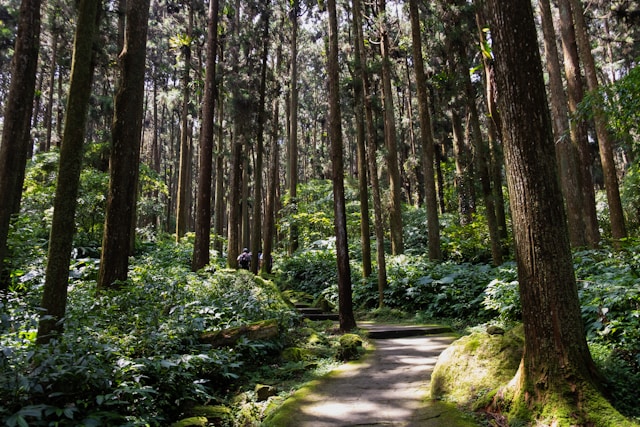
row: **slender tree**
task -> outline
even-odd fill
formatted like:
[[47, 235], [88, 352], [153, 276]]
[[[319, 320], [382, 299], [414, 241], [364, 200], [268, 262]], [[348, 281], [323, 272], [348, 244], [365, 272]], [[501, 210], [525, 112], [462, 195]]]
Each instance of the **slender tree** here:
[[486, 208], [485, 212], [490, 238], [493, 265], [498, 265], [502, 264], [502, 251], [500, 235], [499, 235], [493, 191], [491, 187], [490, 164], [491, 157], [489, 151], [489, 147], [487, 143], [484, 139], [480, 127], [479, 116], [476, 103], [476, 97], [475, 90], [472, 85], [470, 73], [463, 71], [469, 69], [466, 49], [463, 43], [458, 42], [458, 59], [462, 67], [463, 72], [461, 76], [466, 106], [469, 117], [469, 127], [468, 131], [472, 143], [477, 175], [480, 180], [480, 184], [484, 203]]
[[2, 196], [0, 202], [0, 290], [8, 288], [9, 275], [5, 273], [5, 260], [7, 256], [7, 240], [9, 232], [11, 217], [19, 211], [23, 181], [30, 141], [30, 128], [32, 111], [36, 82], [36, 76], [40, 37], [40, 0], [22, 0], [20, 7], [17, 34], [13, 57], [11, 63], [11, 84], [7, 101], [4, 110], [2, 137], [0, 145], [0, 192]]
[[384, 118], [385, 141], [387, 152], [387, 167], [389, 178], [390, 192], [389, 211], [391, 246], [393, 255], [404, 253], [402, 215], [401, 178], [398, 163], [398, 147], [395, 120], [395, 114], [391, 81], [391, 64], [386, 5], [386, 0], [378, 0], [378, 12], [380, 16], [379, 30], [380, 34], [380, 50], [382, 65], [382, 83]]
[[334, 220], [336, 239], [339, 303], [339, 313], [340, 331], [347, 332], [356, 327], [352, 304], [352, 294], [347, 235], [346, 210], [344, 188], [344, 176], [342, 130], [340, 104], [339, 65], [338, 60], [338, 37], [336, 4], [335, 0], [327, 0], [327, 7], [329, 18], [329, 27], [328, 31], [329, 43], [327, 61], [327, 67], [329, 94], [329, 133], [332, 167], [333, 194], [334, 200]]
[[364, 105], [367, 155], [369, 178], [371, 186], [374, 209], [374, 226], [376, 238], [377, 277], [378, 285], [378, 307], [384, 307], [384, 290], [387, 285], [387, 280], [385, 250], [385, 233], [380, 186], [378, 178], [378, 170], [376, 156], [377, 151], [375, 126], [374, 122], [369, 73], [367, 69], [362, 24], [362, 8], [360, 0], [353, 0], [352, 4], [355, 33], [355, 39], [358, 46], [357, 52], [360, 58], [363, 101]]
[[[609, 210], [612, 236], [616, 242], [627, 237], [627, 233], [620, 195], [619, 186], [616, 167], [613, 154], [613, 141], [608, 128], [606, 115], [600, 103], [593, 103], [593, 113], [601, 163], [602, 167]], [[583, 7], [580, 0], [570, 0], [573, 19], [579, 53], [584, 69], [588, 89], [596, 94], [599, 85], [595, 63], [585, 21]]]
[[71, 252], [75, 227], [75, 215], [82, 160], [85, 132], [94, 68], [94, 43], [98, 27], [99, 11], [101, 3], [99, 0], [81, 0], [79, 4], [74, 42], [71, 77], [67, 102], [66, 115], [59, 162], [57, 184], [54, 201], [54, 210], [49, 242], [48, 255], [42, 305], [43, 310], [41, 314], [37, 336], [37, 343], [42, 344], [48, 343], [56, 332], [61, 332], [63, 328], [62, 320], [66, 310], [67, 290]]
[[113, 287], [115, 283], [127, 280], [130, 242], [132, 237], [134, 213], [136, 209], [136, 192], [138, 171], [144, 100], [144, 86], [147, 32], [150, 0], [128, 0], [126, 4], [126, 26], [124, 44], [119, 60], [121, 70], [120, 85], [115, 98], [115, 109], [112, 130], [112, 141], [110, 157], [110, 180], [106, 211], [98, 285], [98, 289]]
[[360, 225], [362, 249], [362, 261], [363, 277], [368, 278], [372, 273], [370, 217], [368, 179], [367, 168], [366, 139], [364, 103], [363, 72], [364, 65], [361, 61], [361, 56], [359, 39], [362, 29], [357, 27], [360, 22], [359, 16], [360, 11], [356, 10], [352, 10], [353, 17], [352, 21], [354, 37], [354, 68], [353, 72], [354, 88], [354, 104], [356, 127], [356, 142], [357, 170], [361, 220]]
[[[570, 135], [571, 141], [578, 153], [579, 159], [579, 173], [578, 178], [580, 187], [578, 191], [582, 194], [582, 206], [580, 210], [583, 214], [583, 219], [585, 226], [585, 237], [589, 246], [598, 246], [600, 238], [599, 227], [597, 219], [594, 184], [592, 172], [593, 162], [585, 122], [578, 120], [570, 120]], [[583, 79], [580, 70], [580, 64], [571, 9], [569, 0], [558, 0], [560, 38], [562, 42], [563, 59], [566, 81], [569, 115], [576, 115], [579, 103], [584, 99]]]
[[251, 269], [254, 274], [258, 274], [259, 264], [259, 255], [262, 251], [261, 246], [262, 241], [263, 209], [263, 196], [262, 190], [264, 139], [264, 132], [266, 117], [266, 92], [269, 45], [270, 8], [270, 4], [266, 1], [262, 15], [263, 24], [262, 41], [262, 61], [260, 69], [260, 79], [257, 132], [254, 174], [254, 179], [253, 225], [251, 232], [251, 251], [254, 256], [254, 262], [251, 263]]
[[540, 0], [539, 4], [545, 52], [546, 65], [549, 76], [549, 95], [552, 112], [554, 135], [555, 139], [561, 185], [568, 215], [569, 234], [571, 245], [576, 248], [587, 246], [585, 217], [583, 207], [583, 193], [581, 189], [582, 171], [580, 164], [579, 154], [569, 135], [569, 122], [567, 100], [563, 85], [560, 67], [560, 61], [556, 45], [556, 34], [551, 13], [551, 8], [549, 0]]
[[186, 39], [182, 41], [180, 48], [183, 56], [184, 66], [182, 74], [182, 98], [180, 143], [179, 168], [176, 210], [176, 241], [183, 237], [187, 230], [188, 226], [190, 182], [191, 172], [190, 120], [189, 115], [191, 68], [192, 46], [191, 48], [194, 16], [193, 4], [188, 4], [188, 14], [189, 14]]
[[427, 224], [429, 257], [432, 261], [441, 259], [440, 239], [434, 165], [435, 159], [435, 148], [432, 130], [431, 118], [422, 51], [422, 45], [419, 14], [417, 0], [409, 0], [412, 40], [414, 70], [416, 77], [416, 89], [418, 101], [418, 107], [420, 126], [420, 134], [424, 160], [423, 169], [425, 193], [425, 202], [427, 214]]
[[[500, 109], [502, 116], [505, 159], [514, 231], [520, 293], [525, 336], [525, 347], [521, 364], [508, 394], [499, 393], [493, 402], [502, 405], [501, 397], [509, 395], [515, 402], [508, 402], [514, 414], [535, 410], [534, 416], [545, 416], [541, 421], [545, 424], [616, 425], [619, 420], [604, 424], [590, 410], [594, 404], [605, 405], [602, 398], [598, 398], [598, 378], [586, 341], [581, 315], [568, 235], [567, 220], [558, 181], [551, 120], [546, 100], [532, 7], [529, 0], [488, 0], [495, 57]], [[606, 407], [607, 417], [616, 411]]]
[[[275, 222], [276, 200], [277, 192], [279, 181], [279, 146], [278, 142], [279, 136], [279, 117], [280, 97], [278, 96], [280, 91], [280, 84], [276, 79], [276, 86], [275, 95], [272, 101], [272, 121], [270, 133], [270, 145], [271, 155], [269, 165], [269, 178], [266, 195], [264, 220], [263, 223], [263, 258], [265, 261], [261, 268], [261, 274], [270, 272], [270, 268], [272, 257], [273, 244], [275, 236]], [[282, 61], [282, 43], [278, 43], [276, 50], [275, 61], [275, 70], [277, 75], [281, 69]]]
[[[242, 156], [245, 134], [246, 122], [249, 118], [245, 102], [239, 86], [235, 84], [232, 89], [232, 95], [233, 133], [231, 143], [230, 169], [228, 199], [228, 225], [227, 266], [231, 268], [238, 268], [237, 256], [240, 252], [241, 241], [240, 236], [241, 207], [242, 199], [241, 195], [242, 187]], [[240, 0], [235, 0], [235, 12], [230, 30], [230, 34], [233, 40], [230, 46], [230, 76], [239, 77], [239, 59], [240, 9]]]
[[214, 123], [215, 116], [214, 111], [216, 92], [216, 62], [218, 30], [219, 0], [211, 0], [209, 3], [207, 33], [206, 71], [204, 93], [202, 104], [202, 127], [200, 135], [199, 170], [199, 179], [197, 188], [195, 237], [192, 264], [192, 268], [195, 272], [207, 265], [210, 260], [209, 250], [210, 244], [211, 220], [212, 178], [213, 167]]
[[[290, 103], [288, 111], [289, 115], [288, 125], [289, 124], [288, 164], [287, 169], [288, 176], [290, 204], [293, 206], [294, 212], [297, 208], [298, 163], [298, 26], [299, 28], [298, 16], [300, 7], [299, 0], [292, 0], [290, 14], [291, 27], [290, 66], [289, 99]], [[297, 225], [293, 223], [290, 229], [289, 255], [297, 250], [298, 246], [298, 232]]]

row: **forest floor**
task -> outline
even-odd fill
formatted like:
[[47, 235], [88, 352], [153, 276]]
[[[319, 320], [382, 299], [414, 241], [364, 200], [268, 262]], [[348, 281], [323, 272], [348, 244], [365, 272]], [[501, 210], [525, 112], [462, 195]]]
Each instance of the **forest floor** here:
[[390, 426], [415, 427], [457, 427], [477, 425], [473, 419], [457, 410], [456, 406], [429, 400], [430, 377], [439, 355], [456, 338], [450, 333], [442, 333], [442, 328], [419, 328], [412, 326], [365, 324], [359, 326], [369, 330], [373, 348], [362, 360], [346, 364], [294, 394], [266, 425], [281, 427], [291, 426], [302, 427]]

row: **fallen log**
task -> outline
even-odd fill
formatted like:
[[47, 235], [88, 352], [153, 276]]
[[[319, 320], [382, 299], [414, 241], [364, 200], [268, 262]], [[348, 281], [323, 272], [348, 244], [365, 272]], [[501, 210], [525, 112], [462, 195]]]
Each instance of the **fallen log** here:
[[241, 337], [245, 337], [250, 340], [266, 340], [277, 337], [279, 331], [278, 324], [276, 319], [270, 319], [218, 331], [205, 332], [201, 334], [199, 341], [204, 344], [208, 344], [214, 347], [226, 347], [234, 345]]

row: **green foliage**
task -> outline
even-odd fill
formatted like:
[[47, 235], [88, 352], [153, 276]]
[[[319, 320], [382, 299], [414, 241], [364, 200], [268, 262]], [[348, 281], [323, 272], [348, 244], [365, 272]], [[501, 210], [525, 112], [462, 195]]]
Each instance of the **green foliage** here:
[[628, 144], [631, 149], [638, 155], [640, 148], [640, 127], [640, 66], [634, 66], [628, 74], [611, 85], [605, 86], [600, 86], [597, 92], [591, 92], [586, 95], [580, 105], [579, 112], [582, 117], [593, 118], [593, 105], [601, 106], [607, 116], [607, 124], [617, 137]]
[[[640, 413], [637, 408], [638, 394], [640, 386], [640, 245], [637, 241], [627, 241], [623, 250], [617, 251], [606, 249], [580, 251], [574, 254], [574, 264], [578, 286], [578, 291], [587, 338], [594, 358], [604, 378], [614, 406], [627, 416], [639, 417]], [[521, 316], [517, 279], [514, 266], [511, 271], [506, 268], [498, 272], [485, 291], [486, 296], [483, 303], [486, 309], [490, 310], [502, 321], [517, 321]]]
[[591, 342], [589, 347], [593, 358], [605, 382], [604, 386], [615, 408], [627, 417], [633, 417], [640, 418], [640, 409], [638, 406], [638, 390], [640, 390], [640, 370], [632, 363], [628, 360], [628, 356], [618, 350], [605, 345]]
[[[59, 152], [55, 150], [39, 154], [30, 161], [26, 171], [20, 217], [23, 219], [14, 228], [14, 238], [19, 241], [33, 242], [29, 239], [47, 239], [53, 214], [53, 204], [57, 175]], [[101, 238], [108, 185], [108, 174], [89, 167], [83, 169], [81, 173], [76, 213], [76, 235], [75, 244], [79, 246], [98, 246]]]
[[[332, 182], [328, 180], [313, 180], [299, 186], [296, 200], [291, 200], [288, 193], [284, 198], [283, 202], [284, 208], [281, 212], [282, 216], [278, 224], [282, 233], [287, 237], [292, 227], [297, 228], [300, 247], [307, 248], [313, 246], [315, 242], [324, 240], [334, 235], [334, 207]], [[356, 181], [351, 180], [345, 180], [345, 193], [347, 216], [347, 227], [350, 237], [359, 241], [360, 225], [359, 199]], [[280, 243], [287, 245], [286, 241]]]
[[37, 306], [41, 291], [39, 280], [25, 281], [23, 294], [11, 293], [0, 304], [0, 395], [0, 423], [8, 425], [166, 425], [194, 403], [218, 399], [244, 374], [244, 370], [274, 357], [283, 343], [242, 340], [233, 348], [214, 348], [199, 341], [202, 331], [214, 331], [266, 318], [277, 318], [282, 330], [288, 330], [296, 316], [282, 299], [274, 285], [244, 271], [190, 272], [188, 260], [189, 246], [187, 241], [177, 246], [171, 242], [160, 242], [142, 254], [131, 267], [130, 280], [118, 290], [95, 295], [95, 283], [83, 277], [92, 273], [81, 274], [71, 285], [64, 333], [47, 346], [36, 346], [34, 342], [38, 316]]
[[627, 168], [626, 173], [621, 186], [621, 199], [625, 215], [627, 222], [627, 226], [630, 232], [636, 231], [631, 235], [638, 235], [638, 231], [640, 231], [640, 163], [636, 162], [631, 165]]
[[457, 262], [490, 262], [492, 258], [491, 255], [491, 243], [486, 218], [480, 213], [473, 215], [473, 221], [465, 226], [459, 224], [457, 215], [449, 214], [442, 215], [440, 221], [442, 225], [441, 240], [442, 251], [445, 258]]
[[[487, 285], [499, 271], [486, 264], [456, 264], [451, 262], [437, 263], [430, 262], [425, 257], [401, 255], [387, 258], [387, 267], [388, 285], [384, 292], [384, 302], [387, 307], [401, 309], [408, 312], [422, 312], [424, 316], [434, 318], [456, 318], [480, 320], [488, 318], [492, 315], [483, 308], [484, 290]], [[360, 285], [354, 285], [353, 300], [358, 307], [372, 308], [377, 305], [377, 285], [375, 277]]]
[[497, 272], [497, 277], [490, 282], [485, 290], [485, 297], [483, 301], [483, 305], [487, 310], [494, 312], [500, 321], [519, 321], [522, 315], [520, 303], [520, 297], [515, 263], [511, 262], [498, 267]]
[[636, 359], [635, 363], [640, 372], [640, 259], [638, 242], [629, 242], [624, 251], [597, 250], [580, 252], [575, 255], [576, 272], [579, 282], [578, 289], [588, 340], [605, 343], [630, 354]]
[[299, 292], [309, 295], [314, 299], [322, 294], [328, 289], [337, 283], [337, 265], [335, 249], [328, 245], [331, 242], [322, 242], [325, 243], [322, 247], [299, 252], [290, 257], [286, 257], [280, 261], [279, 266], [281, 273], [278, 279], [278, 286], [283, 290], [290, 290]]

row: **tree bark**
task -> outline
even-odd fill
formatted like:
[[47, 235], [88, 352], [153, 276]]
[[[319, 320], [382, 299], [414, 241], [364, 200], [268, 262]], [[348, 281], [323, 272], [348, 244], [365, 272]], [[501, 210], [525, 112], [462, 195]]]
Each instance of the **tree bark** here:
[[[602, 165], [609, 211], [612, 235], [615, 243], [627, 237], [626, 225], [621, 201], [616, 167], [613, 154], [613, 144], [611, 135], [607, 127], [607, 117], [600, 103], [593, 103], [592, 105], [601, 163]], [[597, 77], [595, 64], [584, 18], [584, 13], [581, 0], [570, 0], [579, 53], [584, 68], [588, 89], [592, 92], [597, 92], [599, 85]]]
[[437, 197], [436, 191], [434, 163], [435, 159], [435, 148], [429, 106], [429, 102], [423, 61], [419, 14], [417, 0], [409, 0], [410, 15], [412, 36], [414, 71], [416, 75], [416, 88], [417, 92], [421, 142], [424, 160], [423, 167], [425, 194], [425, 201], [427, 216], [427, 223], [429, 258], [433, 260], [440, 260], [442, 256], [440, 246], [440, 240]]
[[471, 154], [469, 148], [466, 144], [460, 116], [456, 110], [457, 106], [451, 106], [450, 118], [452, 127], [453, 139], [453, 148], [456, 170], [455, 182], [458, 195], [458, 207], [461, 225], [465, 225], [470, 224], [473, 220], [473, 215], [476, 211], [475, 206], [475, 199], [473, 189], [473, 173], [474, 169], [470, 160]]
[[[224, 221], [225, 217], [225, 188], [224, 186], [226, 177], [225, 170], [225, 146], [223, 125], [224, 117], [224, 112], [223, 95], [222, 91], [218, 91], [218, 143], [215, 156], [216, 170], [214, 220], [214, 227], [215, 239], [213, 247], [221, 255], [223, 251]], [[220, 62], [223, 62], [223, 46], [220, 46]]]
[[[299, 0], [292, 0], [291, 5], [290, 18], [292, 26], [291, 33], [291, 38], [290, 91], [289, 95], [290, 99], [289, 118], [289, 123], [288, 170], [290, 204], [293, 206], [292, 215], [297, 211], [298, 158], [298, 66], [297, 62], [298, 48], [298, 28]], [[289, 243], [289, 255], [293, 254], [298, 248], [298, 228], [294, 221], [292, 221], [290, 230]]]
[[178, 186], [176, 208], [176, 241], [179, 241], [186, 233], [188, 226], [189, 205], [188, 201], [190, 192], [191, 162], [190, 131], [189, 108], [190, 91], [189, 86], [191, 80], [190, 76], [191, 66], [191, 39], [193, 24], [193, 5], [189, 3], [189, 19], [187, 31], [188, 44], [181, 46], [184, 63], [184, 68], [182, 78], [182, 91], [183, 97], [182, 101], [181, 122], [179, 167]]
[[361, 29], [357, 26], [361, 20], [359, 18], [360, 10], [352, 10], [353, 17], [352, 21], [354, 38], [354, 103], [356, 127], [358, 184], [360, 205], [360, 211], [361, 219], [360, 224], [362, 251], [362, 258], [363, 278], [371, 277], [372, 271], [371, 244], [371, 235], [369, 215], [370, 210], [369, 205], [369, 195], [367, 169], [368, 163], [366, 149], [366, 139], [365, 118], [363, 69], [364, 65], [361, 61], [363, 56], [360, 50], [360, 45], [359, 40]]
[[81, 0], [79, 5], [72, 63], [72, 69], [67, 106], [67, 111], [61, 147], [56, 191], [54, 201], [54, 210], [49, 242], [48, 257], [42, 301], [42, 310], [36, 340], [37, 344], [46, 344], [58, 333], [62, 332], [67, 299], [67, 290], [71, 252], [75, 227], [75, 214], [82, 161], [86, 122], [94, 68], [94, 41], [97, 33], [99, 11], [101, 2], [97, 0]]
[[[522, 405], [535, 412], [534, 417], [545, 413], [545, 423], [554, 424], [563, 413], [577, 416], [576, 420], [589, 420], [585, 402], [597, 388], [597, 377], [585, 338], [573, 268], [566, 216], [558, 181], [551, 120], [546, 100], [532, 7], [528, 0], [489, 0], [488, 4], [493, 21], [491, 25], [499, 94], [499, 104], [502, 117], [506, 167], [513, 223], [525, 338], [524, 355], [516, 378], [511, 384], [515, 387], [512, 408], [522, 409]], [[499, 402], [500, 393], [494, 401]]]
[[264, 139], [266, 95], [267, 65], [269, 49], [269, 44], [270, 6], [268, 2], [264, 5], [264, 10], [262, 15], [263, 23], [262, 44], [263, 42], [262, 61], [260, 75], [260, 89], [258, 111], [258, 116], [254, 175], [254, 183], [253, 226], [251, 233], [251, 251], [254, 255], [254, 259], [251, 265], [251, 269], [254, 274], [258, 274], [259, 264], [259, 255], [261, 252], [263, 214], [262, 213], [263, 204], [262, 187], [263, 165]]
[[[231, 150], [228, 201], [228, 222], [227, 233], [228, 237], [227, 256], [227, 267], [232, 268], [238, 268], [237, 258], [240, 253], [241, 200], [242, 184], [242, 153], [245, 135], [244, 131], [245, 123], [249, 118], [244, 115], [243, 100], [239, 89], [236, 84], [232, 90], [233, 108], [233, 133], [231, 143]], [[238, 44], [240, 19], [239, 7], [240, 1], [236, 0], [235, 5], [236, 12], [230, 30], [231, 40], [230, 49], [231, 77], [237, 76], [239, 64], [239, 42]]]
[[395, 115], [391, 82], [390, 46], [388, 33], [386, 11], [386, 0], [378, 0], [378, 12], [381, 17], [379, 30], [380, 34], [380, 49], [382, 65], [382, 83], [383, 97], [384, 125], [387, 165], [390, 189], [389, 211], [391, 244], [392, 254], [396, 255], [404, 253], [402, 214], [401, 179], [398, 163], [397, 137], [396, 132]]
[[[271, 147], [271, 155], [269, 169], [269, 180], [265, 208], [263, 238], [263, 259], [266, 261], [262, 264], [260, 274], [271, 273], [272, 252], [274, 240], [276, 235], [275, 228], [276, 199], [279, 182], [279, 146], [278, 142], [279, 134], [279, 111], [280, 101], [279, 96], [275, 96], [273, 100], [272, 111], [272, 124], [270, 133]], [[276, 63], [275, 67], [276, 75], [281, 71], [282, 53], [281, 43], [279, 43], [276, 52]], [[276, 94], [280, 93], [280, 85], [276, 81]]]
[[344, 185], [343, 148], [340, 103], [340, 96], [338, 52], [338, 38], [336, 0], [328, 0], [327, 5], [329, 20], [329, 43], [327, 63], [327, 67], [329, 94], [329, 132], [332, 167], [332, 173], [334, 204], [334, 222], [336, 238], [336, 248], [338, 279], [339, 305], [339, 315], [340, 331], [347, 332], [357, 327], [353, 312], [352, 295], [347, 235], [346, 212]]
[[376, 155], [377, 150], [376, 143], [376, 135], [373, 116], [373, 112], [369, 74], [367, 69], [362, 26], [362, 8], [360, 0], [352, 0], [354, 25], [356, 30], [355, 35], [356, 42], [359, 47], [357, 51], [360, 57], [361, 70], [366, 131], [366, 139], [369, 179], [370, 179], [373, 203], [374, 207], [374, 226], [376, 238], [377, 277], [378, 287], [378, 307], [384, 307], [384, 290], [387, 285], [387, 281], [386, 264], [384, 242], [384, 221], [382, 207]]
[[579, 155], [569, 136], [569, 121], [566, 96], [564, 90], [560, 68], [560, 62], [556, 45], [556, 34], [551, 13], [551, 8], [549, 0], [540, 0], [539, 5], [543, 34], [547, 71], [549, 75], [549, 90], [552, 112], [554, 136], [560, 176], [560, 180], [568, 217], [569, 236], [572, 247], [578, 248], [587, 246], [586, 229], [583, 206], [583, 195], [580, 182], [582, 178]]
[[[578, 191], [582, 193], [582, 204], [583, 221], [586, 227], [585, 236], [589, 246], [595, 247], [599, 244], [600, 236], [596, 209], [594, 183], [591, 170], [592, 166], [592, 161], [585, 123], [577, 120], [570, 120], [570, 127], [571, 142], [578, 153], [580, 170]], [[576, 114], [578, 110], [578, 105], [584, 97], [584, 92], [575, 34], [569, 0], [558, 0], [560, 31], [564, 60], [564, 65], [567, 87], [567, 95], [568, 107], [570, 116]]]
[[502, 168], [504, 163], [501, 151], [500, 142], [501, 138], [499, 130], [500, 117], [496, 107], [496, 95], [493, 60], [487, 49], [488, 44], [487, 35], [485, 31], [486, 24], [484, 0], [476, 5], [476, 21], [479, 37], [479, 45], [481, 51], [485, 84], [485, 101], [488, 114], [487, 121], [488, 152], [490, 168], [490, 177], [492, 184], [496, 220], [498, 229], [498, 233], [503, 252], [509, 252], [505, 247], [505, 243], [508, 238], [508, 230], [506, 220], [505, 204], [503, 191]]
[[196, 200], [196, 222], [192, 266], [192, 270], [196, 271], [206, 266], [210, 261], [211, 204], [212, 194], [213, 152], [214, 139], [215, 101], [217, 89], [216, 80], [216, 65], [219, 1], [211, 0], [209, 4], [207, 32], [206, 69], [204, 93], [202, 104], [202, 126], [200, 137], [199, 177]]
[[496, 212], [492, 188], [491, 189], [490, 162], [490, 156], [488, 144], [484, 140], [481, 132], [478, 113], [476, 103], [476, 95], [471, 80], [470, 73], [463, 71], [469, 69], [466, 50], [464, 44], [457, 42], [459, 61], [461, 66], [465, 100], [469, 116], [470, 132], [471, 138], [477, 170], [486, 211], [485, 214], [490, 237], [491, 247], [492, 261], [494, 265], [498, 265], [502, 264], [502, 250], [501, 243], [496, 216]]
[[9, 282], [9, 274], [5, 272], [5, 260], [8, 254], [7, 241], [10, 227], [11, 217], [19, 211], [23, 184], [30, 139], [30, 128], [35, 87], [40, 37], [40, 25], [41, 17], [40, 12], [41, 0], [22, 0], [20, 7], [17, 34], [11, 66], [11, 82], [8, 98], [4, 108], [2, 139], [0, 146], [0, 192], [2, 196], [0, 203], [0, 290], [7, 289]]
[[124, 46], [119, 58], [121, 71], [120, 86], [115, 98], [115, 107], [112, 129], [112, 143], [110, 157], [110, 182], [108, 194], [98, 284], [98, 289], [117, 287], [116, 282], [126, 280], [128, 275], [130, 244], [134, 229], [133, 219], [135, 218], [138, 175], [139, 167], [139, 157], [143, 119], [146, 48], [150, 0], [128, 0], [126, 4], [126, 26]]

